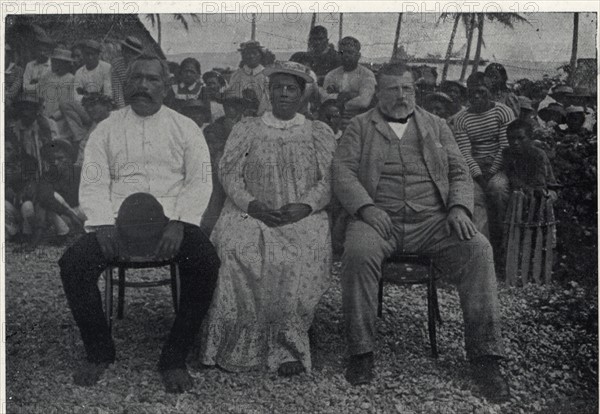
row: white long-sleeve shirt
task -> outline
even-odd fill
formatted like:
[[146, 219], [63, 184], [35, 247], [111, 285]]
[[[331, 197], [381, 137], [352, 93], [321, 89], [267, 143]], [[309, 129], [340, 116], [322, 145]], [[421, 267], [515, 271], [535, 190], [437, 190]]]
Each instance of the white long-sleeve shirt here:
[[331, 99], [337, 100], [339, 93], [328, 93], [327, 88], [334, 85], [339, 92], [349, 92], [356, 95], [345, 103], [345, 109], [359, 111], [365, 110], [369, 105], [375, 93], [376, 83], [376, 79], [373, 72], [361, 65], [352, 71], [346, 72], [341, 66], [329, 72], [325, 77], [323, 86], [321, 89], [321, 102]]
[[[23, 75], [23, 88], [26, 93], [38, 93], [39, 86], [39, 82], [43, 76], [51, 72], [51, 64], [49, 58], [45, 63], [38, 63], [36, 59], [27, 63]], [[31, 84], [31, 80], [37, 80], [38, 83]]]
[[129, 106], [113, 112], [107, 119], [101, 122], [91, 134], [85, 147], [81, 181], [79, 192], [80, 205], [87, 217], [86, 227], [88, 231], [99, 225], [113, 225], [121, 204], [126, 197], [136, 192], [146, 192], [156, 197], [163, 207], [165, 215], [171, 219], [198, 225], [207, 206], [212, 190], [211, 166], [209, 151], [202, 132], [192, 120], [163, 105], [156, 114], [146, 117], [138, 116]]
[[[85, 65], [78, 69], [75, 74], [74, 84], [76, 92], [79, 87], [88, 93], [97, 92], [101, 93], [112, 98], [112, 90], [111, 67], [109, 63], [100, 60], [98, 64], [93, 70], [88, 70]], [[76, 94], [77, 100], [81, 101], [83, 95]]]

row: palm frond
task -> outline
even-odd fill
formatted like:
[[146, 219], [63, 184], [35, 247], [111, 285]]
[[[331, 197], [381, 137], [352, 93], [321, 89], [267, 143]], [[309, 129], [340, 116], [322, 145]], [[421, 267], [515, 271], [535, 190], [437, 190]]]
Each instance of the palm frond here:
[[175, 20], [180, 21], [186, 31], [190, 30], [189, 29], [189, 26], [187, 21], [183, 14], [174, 14], [173, 16]]
[[155, 19], [155, 15], [153, 14], [148, 14], [144, 17], [151, 22], [152, 27], [154, 27], [156, 22]]

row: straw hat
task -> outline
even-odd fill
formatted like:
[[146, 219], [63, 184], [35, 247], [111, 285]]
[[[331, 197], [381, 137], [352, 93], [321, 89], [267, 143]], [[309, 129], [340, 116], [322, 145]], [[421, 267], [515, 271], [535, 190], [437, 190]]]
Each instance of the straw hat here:
[[74, 62], [74, 60], [72, 57], [71, 51], [63, 49], [54, 49], [53, 53], [51, 57], [52, 60], [58, 60], [68, 62]]
[[310, 70], [305, 66], [299, 63], [288, 61], [277, 61], [263, 70], [264, 74], [268, 76], [279, 73], [283, 73], [292, 75], [302, 79], [308, 83], [312, 83], [313, 79], [310, 75]]

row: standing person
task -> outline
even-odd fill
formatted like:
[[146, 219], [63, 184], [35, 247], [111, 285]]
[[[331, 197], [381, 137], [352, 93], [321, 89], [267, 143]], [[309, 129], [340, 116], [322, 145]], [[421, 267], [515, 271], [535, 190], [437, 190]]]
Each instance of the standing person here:
[[308, 43], [308, 54], [310, 61], [310, 68], [314, 71], [318, 78], [318, 82], [319, 86], [323, 84], [324, 79], [327, 74], [338, 67], [342, 64], [340, 55], [335, 49], [334, 45], [329, 43], [328, 32], [326, 28], [322, 26], [314, 26], [310, 31]]
[[269, 83], [273, 112], [266, 112], [260, 117], [242, 119], [232, 130], [220, 162], [219, 175], [228, 197], [212, 236], [223, 263], [219, 273], [219, 280], [207, 322], [203, 327], [202, 362], [208, 365], [217, 365], [229, 371], [241, 371], [265, 368], [276, 371], [283, 377], [311, 370], [311, 358], [308, 334], [316, 306], [327, 287], [330, 275], [331, 253], [328, 217], [325, 209], [331, 198], [330, 165], [336, 141], [329, 127], [318, 121], [311, 121], [298, 113], [306, 83], [312, 81], [307, 68], [294, 62], [279, 62], [264, 71], [270, 76]]
[[93, 92], [99, 92], [112, 98], [111, 67], [109, 63], [100, 60], [100, 55], [102, 48], [101, 44], [94, 40], [86, 40], [81, 43], [84, 65], [75, 72], [75, 86], [78, 100], [81, 101], [82, 97]]
[[264, 73], [264, 67], [261, 63], [264, 57], [264, 52], [263, 48], [258, 41], [251, 40], [240, 44], [239, 50], [242, 57], [241, 66], [237, 71], [232, 74], [227, 91], [232, 91], [236, 96], [248, 99], [258, 99], [259, 103], [258, 115], [261, 115], [272, 108], [269, 99], [268, 78]]
[[489, 78], [479, 71], [468, 77], [467, 84], [470, 107], [456, 116], [453, 123], [456, 141], [469, 168], [475, 184], [475, 212], [474, 219], [479, 230], [485, 232], [488, 215], [496, 219], [490, 223], [490, 234], [493, 245], [500, 242], [501, 226], [509, 194], [507, 177], [502, 171], [502, 150], [508, 146], [506, 135], [506, 126], [516, 118], [513, 111], [505, 105], [491, 100], [490, 90], [491, 86]]
[[457, 285], [463, 314], [466, 355], [473, 366], [473, 376], [487, 400], [506, 401], [510, 395], [509, 388], [499, 369], [498, 361], [503, 355], [496, 281], [490, 244], [476, 229], [470, 219], [473, 206], [473, 189], [469, 171], [446, 122], [415, 106], [415, 81], [409, 68], [400, 63], [387, 64], [378, 71], [377, 107], [354, 118], [346, 130], [335, 152], [332, 171], [334, 192], [351, 218], [347, 228], [341, 267], [342, 299], [348, 348], [350, 356], [345, 378], [352, 385], [370, 383], [374, 377], [375, 326], [377, 307], [377, 294], [383, 261], [395, 252], [407, 252], [430, 256], [439, 272]]
[[124, 92], [127, 68], [131, 61], [143, 53], [143, 47], [141, 41], [137, 38], [133, 36], [128, 36], [126, 39], [120, 42], [121, 48], [121, 53], [110, 62], [111, 66], [111, 74], [112, 96], [118, 110], [119, 109], [125, 106]]
[[202, 79], [205, 85], [202, 90], [200, 95], [202, 100], [209, 103], [211, 115], [211, 122], [213, 122], [225, 115], [221, 97], [222, 93], [227, 88], [227, 83], [223, 76], [218, 71], [208, 71], [202, 75]]
[[51, 57], [51, 65], [52, 71], [43, 76], [39, 83], [39, 93], [43, 103], [43, 112], [45, 116], [55, 119], [60, 117], [59, 109], [61, 104], [67, 103], [75, 101], [75, 97], [74, 76], [71, 72], [73, 61], [70, 50], [59, 49], [55, 49]]
[[45, 36], [39, 36], [36, 40], [36, 58], [26, 64], [23, 76], [23, 90], [25, 94], [32, 94], [37, 96], [38, 92], [39, 82], [44, 75], [51, 72], [50, 56], [54, 48], [55, 44], [53, 40]]
[[[74, 384], [89, 386], [96, 384], [110, 363], [115, 361], [115, 348], [103, 310], [97, 283], [102, 270], [119, 255], [116, 215], [127, 221], [136, 217], [168, 221], [160, 229], [155, 254], [157, 260], [174, 258], [178, 266], [181, 286], [178, 312], [157, 365], [167, 392], [185, 392], [194, 385], [186, 367], [186, 357], [209, 306], [218, 273], [219, 260], [214, 248], [198, 226], [211, 192], [211, 182], [203, 177], [203, 164], [211, 162], [201, 130], [189, 119], [162, 105], [169, 88], [169, 70], [166, 62], [156, 57], [142, 55], [131, 63], [128, 79], [130, 85], [129, 106], [115, 112], [92, 133], [85, 150], [85, 164], [97, 166], [96, 179], [82, 179], [79, 194], [80, 205], [87, 218], [85, 228], [89, 232], [68, 248], [59, 261], [61, 276], [67, 300], [80, 331], [87, 355], [86, 361], [74, 371]], [[115, 165], [123, 167], [115, 172]]]
[[508, 106], [513, 112], [516, 118], [518, 118], [520, 113], [520, 107], [518, 99], [514, 93], [508, 89], [507, 82], [508, 78], [506, 70], [503, 65], [496, 63], [491, 63], [485, 68], [484, 75], [490, 79], [490, 88], [491, 100]]
[[34, 159], [37, 164], [36, 177], [39, 178], [43, 170], [43, 161], [41, 151], [43, 145], [51, 140], [57, 138], [57, 130], [56, 123], [43, 115], [41, 105], [38, 99], [34, 96], [26, 94], [17, 99], [13, 104], [13, 108], [16, 115], [16, 122], [13, 123], [12, 129], [18, 141], [19, 149], [19, 153], [26, 154]]
[[367, 110], [374, 96], [376, 81], [373, 72], [361, 65], [359, 65], [361, 44], [358, 40], [352, 37], [344, 37], [339, 44], [339, 49], [341, 56], [341, 66], [328, 73], [325, 78], [321, 94], [321, 100], [336, 99], [342, 110], [342, 130], [344, 130], [350, 119], [354, 116]]
[[110, 64], [99, 59], [100, 53], [102, 48], [99, 42], [92, 40], [86, 40], [80, 43], [82, 50], [84, 65], [75, 72], [75, 83], [76, 101], [71, 103], [67, 103], [60, 105], [60, 109], [71, 131], [73, 146], [81, 146], [81, 141], [84, 140], [91, 125], [92, 121], [81, 104], [83, 97], [92, 93], [101, 93], [112, 99], [111, 67]]
[[188, 57], [182, 61], [179, 67], [178, 80], [180, 81], [176, 84], [172, 85], [174, 103], [173, 104], [176, 110], [180, 109], [185, 102], [185, 101], [193, 99], [195, 100], [199, 99], [200, 93], [202, 88], [202, 84], [200, 80], [201, 72], [201, 67], [200, 63], [196, 58]]
[[5, 104], [5, 108], [10, 108], [13, 102], [18, 96], [22, 88], [24, 70], [16, 64], [14, 51], [10, 45], [6, 43], [5, 51], [4, 90]]

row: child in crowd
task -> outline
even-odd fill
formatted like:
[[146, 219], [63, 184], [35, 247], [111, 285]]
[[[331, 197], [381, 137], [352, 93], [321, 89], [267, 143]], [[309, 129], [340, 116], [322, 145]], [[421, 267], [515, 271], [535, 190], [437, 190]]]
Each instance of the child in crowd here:
[[532, 192], [538, 196], [549, 195], [555, 199], [557, 194], [554, 191], [548, 192], [557, 186], [553, 171], [546, 153], [541, 149], [535, 146], [532, 141], [533, 129], [531, 123], [518, 119], [509, 124], [507, 128], [507, 138], [510, 146], [503, 150], [503, 162], [506, 174], [510, 182], [510, 186], [513, 191], [520, 190], [524, 191], [525, 193]]
[[33, 237], [30, 243], [30, 247], [35, 247], [40, 241], [47, 227], [52, 224], [56, 233], [55, 244], [63, 244], [69, 233], [83, 230], [85, 216], [79, 208], [79, 200], [78, 196], [81, 168], [74, 166], [75, 152], [72, 145], [67, 140], [57, 139], [44, 145], [42, 152], [48, 166], [45, 170], [43, 175], [35, 187], [35, 194], [31, 201], [34, 202], [36, 219]]
[[330, 99], [322, 103], [320, 107], [319, 106], [318, 120], [327, 124], [331, 128], [334, 133], [337, 141], [341, 137], [342, 133], [341, 129], [341, 112], [338, 104], [336, 100]]
[[31, 156], [25, 153], [20, 152], [17, 139], [12, 129], [6, 128], [4, 145], [5, 151], [5, 227], [8, 242], [24, 242], [29, 240], [33, 232], [34, 212], [34, 205], [32, 201], [37, 175], [37, 161]]
[[199, 99], [202, 87], [200, 80], [201, 72], [201, 66], [199, 61], [194, 58], [189, 57], [182, 60], [179, 70], [179, 83], [173, 85], [172, 88], [174, 95], [174, 101], [173, 105], [174, 109], [179, 110], [187, 100], [195, 99]]

